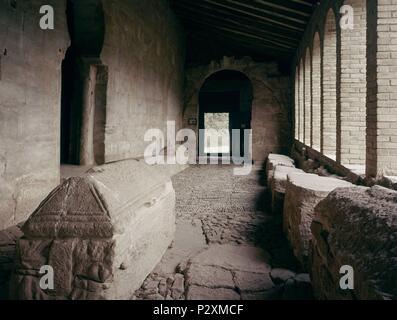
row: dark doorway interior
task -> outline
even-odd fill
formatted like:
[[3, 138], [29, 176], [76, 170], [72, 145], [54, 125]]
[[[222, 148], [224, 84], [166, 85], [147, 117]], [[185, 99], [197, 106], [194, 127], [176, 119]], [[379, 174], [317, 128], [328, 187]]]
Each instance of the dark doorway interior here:
[[[200, 132], [199, 155], [230, 155], [232, 151], [239, 147], [240, 156], [244, 156], [244, 129], [251, 129], [252, 105], [252, 86], [250, 81], [242, 72], [227, 70], [216, 72], [205, 81], [200, 91], [199, 98], [199, 126]], [[208, 148], [208, 135], [206, 131], [213, 128], [208, 128], [208, 114], [212, 114], [216, 117], [223, 119], [222, 114], [229, 114], [228, 128], [229, 132], [229, 148], [220, 147], [218, 148]], [[232, 129], [240, 129], [240, 143], [238, 147], [232, 139]], [[227, 150], [230, 152], [218, 152]], [[224, 133], [219, 133], [219, 136], [223, 134]], [[227, 128], [220, 128], [222, 130]]]
[[81, 124], [81, 108], [79, 108], [80, 104], [76, 103], [76, 95], [78, 87], [78, 74], [77, 59], [72, 46], [67, 52], [64, 60], [62, 64], [62, 87], [61, 110], [61, 164], [71, 164], [78, 165], [80, 159], [79, 155]]

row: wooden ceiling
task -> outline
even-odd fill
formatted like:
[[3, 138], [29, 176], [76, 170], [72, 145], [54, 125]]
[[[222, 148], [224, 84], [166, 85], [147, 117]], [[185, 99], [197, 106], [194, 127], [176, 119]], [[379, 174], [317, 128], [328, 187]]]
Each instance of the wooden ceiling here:
[[234, 54], [238, 56], [249, 55], [257, 59], [264, 60], [274, 59], [279, 60], [288, 60], [294, 55], [308, 23], [317, 5], [320, 0], [169, 0], [172, 8], [184, 26], [188, 37], [188, 59], [191, 64], [199, 59], [200, 52], [204, 59], [210, 59], [223, 54]]

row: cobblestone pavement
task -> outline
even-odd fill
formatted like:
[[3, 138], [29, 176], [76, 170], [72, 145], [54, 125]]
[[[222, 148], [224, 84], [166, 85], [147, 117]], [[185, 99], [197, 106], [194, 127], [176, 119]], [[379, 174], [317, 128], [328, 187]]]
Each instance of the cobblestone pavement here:
[[209, 165], [201, 166], [193, 166], [173, 177], [173, 182], [176, 193], [177, 232], [173, 246], [168, 250], [160, 263], [136, 293], [134, 299], [176, 300], [183, 299], [220, 299], [224, 300], [255, 299], [308, 299], [312, 298], [309, 275], [299, 273], [299, 268], [289, 249], [286, 241], [282, 233], [281, 216], [274, 216], [270, 214], [267, 190], [260, 182], [262, 175], [261, 168], [256, 168], [249, 176], [237, 176], [233, 174], [233, 166]]

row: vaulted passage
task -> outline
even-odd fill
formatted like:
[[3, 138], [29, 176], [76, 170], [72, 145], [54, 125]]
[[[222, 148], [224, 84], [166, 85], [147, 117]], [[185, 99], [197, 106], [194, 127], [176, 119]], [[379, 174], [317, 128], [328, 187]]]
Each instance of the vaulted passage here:
[[[338, 300], [388, 300], [397, 298], [396, 254], [397, 208], [397, 0], [134, 0], [52, 0], [45, 6], [37, 0], [0, 1], [0, 299], [33, 300], [215, 300], [284, 300], [307, 299]], [[42, 286], [42, 267], [53, 273], [53, 288]]]

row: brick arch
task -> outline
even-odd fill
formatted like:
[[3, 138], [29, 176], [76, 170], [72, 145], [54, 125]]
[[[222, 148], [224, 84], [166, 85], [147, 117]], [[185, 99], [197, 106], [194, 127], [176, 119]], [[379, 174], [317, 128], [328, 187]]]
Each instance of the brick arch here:
[[312, 56], [311, 50], [308, 46], [305, 53], [305, 65], [304, 82], [305, 88], [304, 111], [304, 143], [309, 146], [312, 146], [312, 120], [311, 122], [312, 114], [312, 66], [311, 60], [312, 60], [311, 56]]
[[336, 16], [333, 8], [329, 8], [324, 25], [324, 38], [322, 52], [323, 61], [322, 66], [323, 75], [322, 80], [322, 99], [323, 103], [322, 114], [322, 152], [327, 156], [335, 160], [337, 155], [337, 68], [337, 25]]
[[321, 60], [322, 62], [321, 42], [320, 33], [317, 31], [314, 35], [312, 45], [312, 120], [312, 147], [318, 151], [322, 150], [321, 149], [321, 97], [322, 67]]

